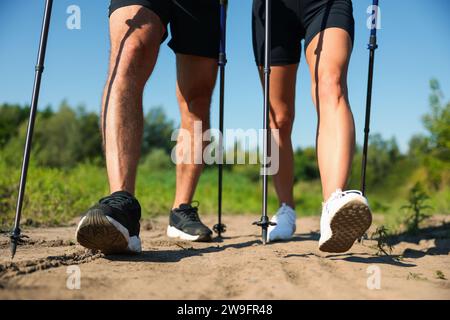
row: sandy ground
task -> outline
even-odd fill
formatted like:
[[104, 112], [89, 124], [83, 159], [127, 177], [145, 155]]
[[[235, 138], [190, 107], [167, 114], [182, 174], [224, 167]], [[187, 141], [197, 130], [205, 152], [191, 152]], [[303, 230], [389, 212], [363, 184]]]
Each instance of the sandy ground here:
[[[0, 299], [255, 299], [450, 299], [450, 224], [439, 227], [444, 219], [450, 222], [450, 217], [434, 217], [431, 227], [418, 237], [397, 237], [392, 256], [377, 256], [373, 241], [366, 240], [361, 244], [356, 243], [347, 254], [328, 254], [319, 251], [317, 247], [319, 220], [313, 217], [299, 219], [297, 233], [292, 241], [264, 246], [260, 244], [259, 229], [250, 223], [258, 218], [249, 216], [226, 216], [224, 220], [228, 227], [224, 240], [210, 243], [193, 243], [168, 239], [165, 235], [166, 217], [143, 223], [142, 237], [143, 243], [143, 254], [136, 256], [105, 256], [88, 251], [75, 244], [74, 237], [75, 227], [30, 229], [23, 232], [30, 237], [19, 249], [14, 262], [10, 262], [8, 240], [4, 234], [0, 239]], [[78, 266], [80, 273], [80, 289], [68, 289], [76, 284], [72, 265]], [[203, 219], [210, 225], [214, 224], [215, 218], [211, 216]], [[368, 279], [373, 289], [367, 288]], [[438, 270], [442, 272], [440, 280], [437, 274]], [[376, 290], [378, 276], [380, 288]]]

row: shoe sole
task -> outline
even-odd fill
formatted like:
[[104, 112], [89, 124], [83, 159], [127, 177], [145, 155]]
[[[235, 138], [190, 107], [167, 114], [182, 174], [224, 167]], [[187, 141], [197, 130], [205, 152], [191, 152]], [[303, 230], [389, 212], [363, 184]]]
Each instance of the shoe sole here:
[[[92, 210], [86, 214], [80, 222], [76, 234], [76, 238], [79, 244], [89, 249], [98, 250], [106, 254], [135, 254], [140, 252], [140, 239], [137, 237], [132, 237], [134, 243], [132, 247], [135, 249], [131, 251], [129, 244], [131, 242], [131, 238], [125, 235], [128, 231], [115, 220], [106, 216], [99, 210]], [[119, 226], [125, 230], [120, 231], [118, 227]]]
[[330, 225], [332, 232], [330, 239], [329, 239], [319, 246], [319, 250], [332, 253], [340, 253], [348, 251], [353, 245], [355, 241], [363, 236], [370, 226], [372, 222], [372, 216], [369, 207], [365, 204], [354, 200], [346, 204], [340, 209], [336, 213], [332, 219]]
[[175, 227], [169, 225], [167, 228], [167, 236], [171, 238], [178, 238], [184, 240], [196, 242], [207, 242], [211, 241], [211, 235], [191, 235], [180, 230]]

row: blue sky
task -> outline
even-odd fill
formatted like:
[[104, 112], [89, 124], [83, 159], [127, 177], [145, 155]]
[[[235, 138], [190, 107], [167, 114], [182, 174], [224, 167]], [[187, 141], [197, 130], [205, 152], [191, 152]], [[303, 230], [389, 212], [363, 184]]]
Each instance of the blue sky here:
[[[420, 118], [428, 109], [428, 82], [431, 77], [437, 77], [448, 100], [450, 93], [450, 21], [448, 17], [450, 6], [449, 0], [380, 0], [382, 28], [379, 32], [379, 48], [376, 53], [373, 107], [371, 129], [387, 137], [395, 136], [404, 151], [412, 134], [423, 132]], [[99, 111], [102, 90], [106, 76], [109, 45], [107, 8], [109, 0], [55, 0], [54, 5], [39, 106], [51, 105], [56, 106], [65, 98], [72, 105], [84, 104], [90, 110]], [[0, 0], [0, 102], [29, 104], [33, 81], [35, 64], [44, 4], [44, 0]], [[254, 61], [251, 44], [251, 0], [230, 0], [227, 44], [228, 54], [225, 121], [225, 128], [260, 128], [262, 124], [262, 96]], [[353, 0], [355, 21], [355, 43], [349, 71], [349, 94], [357, 128], [357, 142], [362, 142], [368, 62], [366, 12], [371, 0]], [[144, 105], [145, 109], [162, 104], [169, 116], [177, 122], [179, 118], [175, 94], [175, 57], [171, 50], [163, 43], [157, 66], [145, 90]], [[316, 116], [310, 97], [310, 78], [305, 61], [302, 60], [298, 76], [296, 120], [293, 133], [294, 146], [312, 146], [315, 140]], [[81, 30], [66, 29], [67, 7], [74, 4], [81, 8]], [[216, 89], [212, 106], [212, 126], [218, 126], [218, 93]]]

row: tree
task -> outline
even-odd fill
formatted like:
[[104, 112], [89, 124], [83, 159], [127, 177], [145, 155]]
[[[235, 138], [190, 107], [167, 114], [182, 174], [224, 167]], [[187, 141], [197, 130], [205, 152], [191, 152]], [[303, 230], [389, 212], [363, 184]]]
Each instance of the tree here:
[[[366, 187], [372, 191], [383, 189], [387, 184], [395, 185], [394, 181], [397, 181], [405, 176], [409, 173], [409, 166], [405, 165], [404, 161], [405, 157], [401, 153], [395, 138], [385, 139], [379, 134], [372, 134], [369, 138], [368, 157], [366, 171]], [[352, 169], [349, 181], [349, 188], [360, 189], [361, 183], [361, 174], [362, 148], [359, 146], [356, 147], [356, 154], [352, 163]]]
[[0, 106], [0, 148], [4, 147], [10, 139], [18, 134], [18, 129], [22, 122], [23, 122], [27, 119], [29, 112], [29, 107], [23, 108], [20, 105], [4, 104]]
[[[37, 114], [33, 138], [32, 151], [32, 160], [39, 165], [54, 167], [71, 167], [82, 161], [98, 159], [102, 157], [100, 132], [98, 128], [99, 118], [95, 113], [87, 113], [82, 106], [75, 110], [70, 107], [64, 100], [56, 113], [48, 107]], [[16, 163], [22, 157], [27, 125], [27, 121], [23, 121], [18, 125], [15, 124], [16, 135], [10, 138], [2, 150], [2, 155], [8, 163]], [[28, 116], [28, 110], [21, 108], [26, 111], [26, 119]]]
[[36, 119], [36, 124], [34, 134], [32, 151], [35, 159], [40, 165], [55, 167], [70, 167], [74, 165], [84, 157], [80, 152], [83, 142], [79, 124], [77, 120], [77, 113], [69, 107], [64, 101], [60, 106], [59, 110], [51, 117], [46, 119], [41, 116]]
[[294, 156], [294, 181], [296, 182], [302, 180], [306, 180], [308, 181], [318, 179], [320, 176], [316, 156], [316, 149], [312, 147], [308, 147], [304, 149], [299, 148], [295, 151]]
[[77, 111], [77, 118], [79, 134], [80, 134], [81, 143], [79, 152], [80, 152], [82, 160], [97, 161], [101, 160], [103, 164], [103, 160], [102, 141], [99, 123], [99, 117], [96, 113], [90, 112], [86, 112], [84, 107], [79, 107]]
[[430, 106], [430, 113], [424, 115], [422, 119], [424, 125], [430, 134], [429, 139], [429, 147], [434, 156], [443, 161], [450, 162], [450, 101], [444, 106], [442, 102], [443, 95], [441, 91], [439, 83], [436, 79], [432, 79], [430, 82], [431, 93], [429, 98]]
[[150, 109], [146, 115], [144, 121], [143, 143], [142, 148], [142, 154], [147, 154], [153, 149], [161, 149], [169, 153], [170, 153], [172, 149], [176, 142], [172, 141], [171, 140], [172, 133], [175, 129], [174, 122], [168, 118], [161, 106], [159, 106]]
[[422, 159], [424, 155], [426, 155], [429, 151], [429, 138], [421, 134], [417, 134], [412, 136], [409, 142], [409, 150], [408, 152], [410, 157], [418, 159]]
[[430, 108], [430, 112], [424, 115], [422, 118], [423, 123], [429, 134], [420, 141], [416, 138], [411, 140], [412, 146], [417, 150], [419, 147], [422, 154], [420, 157], [421, 161], [426, 170], [427, 176], [427, 185], [437, 191], [442, 185], [447, 185], [450, 179], [450, 101], [445, 106], [442, 101], [443, 97], [439, 83], [435, 78], [430, 81], [431, 94], [429, 98]]

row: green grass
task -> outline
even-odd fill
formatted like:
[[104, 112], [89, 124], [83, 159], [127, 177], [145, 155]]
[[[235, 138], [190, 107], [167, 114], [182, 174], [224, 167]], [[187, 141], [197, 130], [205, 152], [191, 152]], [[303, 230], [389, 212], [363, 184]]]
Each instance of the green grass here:
[[[32, 225], [44, 224], [49, 225], [56, 225], [65, 223], [80, 215], [108, 192], [106, 173], [105, 169], [89, 164], [81, 164], [69, 170], [38, 167], [31, 164], [29, 170], [23, 210], [23, 222]], [[136, 191], [136, 195], [141, 202], [143, 217], [148, 217], [167, 214], [171, 207], [174, 198], [175, 186], [175, 172], [174, 167], [163, 169], [148, 168], [145, 163], [139, 166]], [[236, 214], [259, 213], [261, 205], [261, 187], [259, 182], [255, 182], [248, 176], [227, 170], [224, 174], [223, 191], [223, 213], [228, 214]], [[14, 215], [20, 172], [18, 168], [12, 169], [0, 161], [0, 224], [2, 229], [10, 227]], [[195, 197], [201, 204], [201, 213], [217, 213], [217, 170], [210, 168], [205, 171], [200, 180]], [[277, 207], [277, 201], [272, 189], [269, 198], [269, 210], [274, 211]]]
[[[94, 203], [98, 199], [99, 195], [107, 193], [107, 188], [106, 181], [103, 170], [91, 165], [80, 165], [70, 170], [54, 169], [38, 167], [31, 165], [29, 169], [23, 211], [23, 222], [34, 225], [42, 223], [48, 225], [57, 225], [66, 222], [82, 213], [86, 208]], [[18, 188], [18, 183], [20, 175], [20, 170], [9, 168], [0, 162], [0, 215], [2, 229], [7, 225], [11, 225], [15, 210]]]
[[[108, 192], [106, 173], [106, 169], [90, 164], [80, 164], [71, 169], [54, 169], [34, 166], [31, 162], [28, 176], [22, 221], [29, 225], [58, 225], [63, 224], [80, 215]], [[223, 190], [223, 213], [228, 214], [261, 214], [261, 195], [262, 187], [257, 167], [238, 166], [224, 171]], [[143, 208], [143, 217], [150, 217], [158, 215], [165, 215], [169, 212], [174, 197], [175, 185], [175, 169], [173, 165], [154, 168], [144, 161], [139, 167], [136, 194]], [[377, 191], [368, 195], [375, 212], [386, 216], [384, 224], [391, 230], [396, 230], [407, 214], [400, 208], [407, 202], [408, 184], [393, 190]], [[12, 168], [0, 160], [0, 229], [10, 229], [14, 215], [20, 172], [18, 165]], [[299, 182], [295, 185], [294, 192], [298, 214], [301, 216], [320, 215], [322, 199], [320, 181]], [[207, 167], [201, 178], [194, 199], [200, 202], [201, 213], [215, 214], [217, 210], [217, 169]], [[431, 194], [430, 203], [435, 209], [432, 213], [447, 214], [449, 210], [450, 188]], [[279, 205], [272, 185], [270, 185], [268, 202], [269, 212], [274, 212]]]

